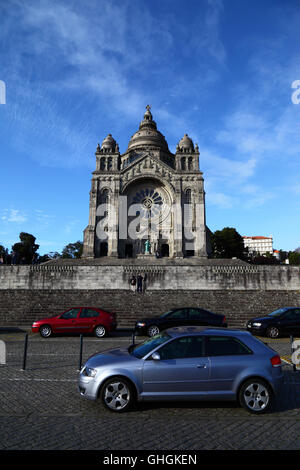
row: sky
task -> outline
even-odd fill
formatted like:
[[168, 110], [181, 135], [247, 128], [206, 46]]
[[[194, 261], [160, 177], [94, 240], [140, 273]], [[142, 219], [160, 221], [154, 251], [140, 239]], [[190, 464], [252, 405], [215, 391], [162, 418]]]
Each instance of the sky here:
[[83, 231], [88, 224], [89, 194], [97, 144], [111, 133], [119, 145], [121, 154], [125, 152], [130, 138], [137, 130], [148, 103], [159, 130], [165, 137], [172, 153], [185, 132], [198, 144], [206, 197], [206, 222], [211, 231], [233, 226], [243, 236], [273, 236], [273, 249], [294, 250], [300, 246], [300, 80], [299, 32], [300, 28], [300, 0], [21, 0], [0, 0], [0, 243], [9, 249], [19, 238], [20, 231], [34, 234], [41, 255], [53, 251], [61, 251], [65, 245], [83, 239]]

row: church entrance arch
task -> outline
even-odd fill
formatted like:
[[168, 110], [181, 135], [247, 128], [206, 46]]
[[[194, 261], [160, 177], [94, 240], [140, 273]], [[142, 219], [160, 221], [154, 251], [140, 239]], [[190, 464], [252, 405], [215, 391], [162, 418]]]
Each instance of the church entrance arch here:
[[162, 243], [161, 250], [161, 257], [169, 257], [169, 245], [165, 243], [163, 245]]
[[106, 242], [101, 242], [100, 245], [100, 257], [104, 257], [108, 255], [108, 243]]
[[[131, 256], [136, 256], [148, 254], [153, 255], [160, 249], [162, 238], [167, 248], [164, 249], [165, 256], [169, 256], [169, 247], [172, 242], [171, 238], [172, 230], [172, 211], [173, 195], [170, 187], [159, 179], [150, 176], [146, 176], [135, 179], [129, 183], [124, 189], [122, 195], [127, 197], [127, 208], [128, 212], [127, 221], [127, 240], [124, 241], [124, 247], [123, 252], [125, 257], [129, 256], [128, 247], [130, 244], [132, 251]], [[147, 244], [147, 250], [144, 248]]]

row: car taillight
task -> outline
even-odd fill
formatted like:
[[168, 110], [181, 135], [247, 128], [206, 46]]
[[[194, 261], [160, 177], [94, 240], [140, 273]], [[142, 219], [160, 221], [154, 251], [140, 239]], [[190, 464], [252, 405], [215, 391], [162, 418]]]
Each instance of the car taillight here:
[[271, 358], [271, 363], [273, 367], [276, 367], [281, 366], [282, 362], [281, 364], [281, 359], [279, 355], [276, 355]]
[[223, 325], [225, 322], [226, 324], [226, 317], [224, 316], [222, 320]]

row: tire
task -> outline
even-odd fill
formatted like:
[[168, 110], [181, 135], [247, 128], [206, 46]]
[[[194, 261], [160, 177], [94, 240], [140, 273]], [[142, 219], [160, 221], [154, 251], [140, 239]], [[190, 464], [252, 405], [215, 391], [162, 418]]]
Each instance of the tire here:
[[278, 328], [275, 326], [272, 326], [268, 327], [268, 328], [266, 332], [267, 337], [274, 339], [279, 337], [280, 333]]
[[106, 336], [107, 332], [105, 327], [102, 325], [97, 325], [94, 330], [94, 333], [97, 338], [102, 338], [102, 337]]
[[104, 406], [111, 411], [120, 413], [126, 411], [132, 407], [135, 401], [135, 395], [133, 385], [126, 378], [117, 376], [106, 380], [101, 389], [100, 397]]
[[262, 414], [267, 412], [271, 410], [273, 406], [274, 402], [274, 398], [272, 390], [270, 386], [262, 379], [256, 377], [247, 380], [241, 387], [239, 393], [239, 401], [242, 407], [246, 409], [249, 412], [255, 414]]
[[40, 335], [44, 338], [49, 338], [51, 335], [52, 334], [52, 330], [50, 326], [48, 325], [42, 325], [39, 330]]
[[150, 337], [156, 336], [155, 335], [160, 333], [160, 330], [158, 326], [156, 325], [152, 325], [148, 327], [147, 331], [147, 335]]

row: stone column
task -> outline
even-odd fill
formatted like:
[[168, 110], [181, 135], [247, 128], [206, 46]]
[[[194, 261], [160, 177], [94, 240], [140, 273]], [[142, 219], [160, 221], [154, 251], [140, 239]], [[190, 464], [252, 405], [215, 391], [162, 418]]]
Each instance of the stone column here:
[[98, 183], [96, 179], [92, 179], [91, 189], [90, 193], [89, 212], [89, 223], [84, 231], [83, 250], [83, 257], [90, 257], [95, 258], [95, 227], [96, 223], [97, 189]]
[[109, 209], [114, 211], [113, 215], [112, 213], [111, 225], [109, 229], [108, 254], [108, 256], [113, 257], [118, 257], [119, 237], [119, 229], [118, 225], [119, 221], [119, 200], [120, 180], [116, 178], [113, 182], [110, 205], [111, 205], [111, 209]]

